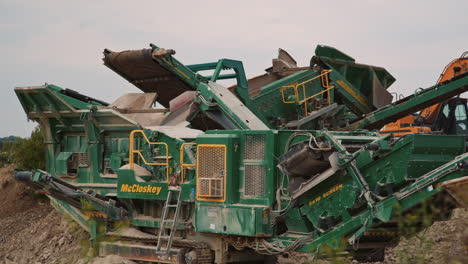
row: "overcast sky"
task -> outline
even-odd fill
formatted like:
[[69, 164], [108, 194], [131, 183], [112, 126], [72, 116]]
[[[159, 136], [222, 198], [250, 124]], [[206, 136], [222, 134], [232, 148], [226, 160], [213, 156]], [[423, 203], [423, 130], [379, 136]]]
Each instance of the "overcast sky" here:
[[427, 87], [434, 84], [445, 65], [468, 48], [468, 20], [466, 16], [468, 1], [377, 1], [330, 1], [272, 1], [220, 1], [177, 1], [173, 0], [155, 1], [45, 1], [0, 0], [0, 119], [0, 136], [16, 135], [28, 136], [35, 124], [27, 121], [25, 114], [13, 91], [16, 86], [42, 85], [46, 82], [73, 89], [90, 96], [111, 102], [123, 93], [140, 91], [125, 80], [102, 65], [102, 52], [106, 47], [114, 51], [146, 48], [150, 43], [177, 50], [176, 57], [185, 64], [209, 62], [222, 58], [243, 60], [248, 77], [263, 73], [264, 69], [271, 65], [271, 59], [277, 55], [277, 48], [284, 48], [302, 65], [307, 65], [317, 44], [331, 45], [354, 57], [358, 62], [385, 67], [397, 80], [389, 91], [409, 95], [418, 87]]

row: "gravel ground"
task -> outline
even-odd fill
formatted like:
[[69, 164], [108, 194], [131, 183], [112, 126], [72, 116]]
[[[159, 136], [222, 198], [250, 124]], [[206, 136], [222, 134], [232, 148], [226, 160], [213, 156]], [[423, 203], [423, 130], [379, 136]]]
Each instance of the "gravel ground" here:
[[[50, 206], [47, 199], [34, 193], [21, 184], [13, 180], [10, 171], [14, 168], [10, 166], [5, 168], [0, 168], [0, 264], [13, 264], [68, 263], [89, 264], [130, 264], [135, 263], [116, 256], [110, 256], [103, 258], [88, 258], [89, 250], [88, 234], [76, 224], [64, 218]], [[451, 220], [436, 222], [429, 228], [410, 238], [403, 238], [396, 248], [387, 249], [385, 261], [375, 264], [463, 264], [468, 263], [468, 209], [455, 209]], [[280, 263], [284, 264], [289, 263], [338, 264], [359, 263], [349, 257], [336, 257], [331, 260], [305, 260], [308, 256], [303, 254], [302, 258], [281, 258]]]

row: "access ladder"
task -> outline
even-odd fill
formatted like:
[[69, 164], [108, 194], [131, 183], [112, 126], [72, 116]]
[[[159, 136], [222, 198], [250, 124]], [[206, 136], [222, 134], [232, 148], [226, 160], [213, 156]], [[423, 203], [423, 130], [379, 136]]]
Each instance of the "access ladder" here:
[[[174, 236], [176, 229], [177, 220], [179, 216], [182, 199], [181, 201], [181, 188], [178, 186], [169, 186], [168, 192], [167, 199], [164, 206], [162, 218], [160, 224], [160, 229], [159, 229], [157, 245], [156, 250], [161, 251], [163, 240], [167, 240], [166, 248], [165, 251], [167, 255], [171, 248]], [[175, 211], [173, 219], [168, 219], [169, 212], [170, 208], [175, 208]], [[172, 198], [174, 193], [178, 193], [177, 196], [177, 204], [171, 204]], [[172, 222], [171, 228], [166, 228], [166, 224]]]

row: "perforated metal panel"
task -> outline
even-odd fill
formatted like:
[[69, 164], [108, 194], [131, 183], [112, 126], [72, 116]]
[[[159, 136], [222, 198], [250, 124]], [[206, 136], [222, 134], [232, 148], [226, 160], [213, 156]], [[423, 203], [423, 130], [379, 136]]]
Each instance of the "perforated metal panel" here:
[[245, 165], [245, 180], [244, 195], [247, 196], [260, 196], [265, 193], [265, 186], [266, 170], [266, 166], [260, 165]]
[[265, 158], [265, 135], [246, 135], [244, 153], [244, 159], [247, 160], [251, 159], [254, 160], [264, 160]]
[[197, 198], [204, 200], [224, 200], [224, 183], [226, 175], [226, 145], [199, 145], [197, 153]]
[[76, 153], [77, 158], [78, 162], [78, 167], [88, 167], [89, 165], [88, 158], [88, 154], [86, 153]]
[[245, 139], [244, 152], [244, 177], [243, 196], [250, 197], [260, 197], [265, 194], [266, 166], [261, 164], [265, 159], [266, 155], [265, 140], [266, 136], [261, 134], [259, 135], [246, 135]]

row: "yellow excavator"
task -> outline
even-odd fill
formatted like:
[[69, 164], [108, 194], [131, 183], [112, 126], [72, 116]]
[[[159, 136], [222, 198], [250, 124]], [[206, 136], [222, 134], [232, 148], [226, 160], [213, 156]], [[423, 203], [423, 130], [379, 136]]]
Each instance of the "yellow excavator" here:
[[[402, 136], [415, 133], [437, 133], [453, 135], [463, 135], [468, 136], [467, 99], [457, 96], [445, 101], [433, 105], [424, 109], [418, 113], [413, 114], [400, 119], [395, 122], [386, 125], [379, 131], [383, 135], [391, 134], [396, 137]], [[468, 52], [464, 52], [460, 57], [452, 61], [445, 67], [436, 83], [442, 83], [468, 71]]]
[[[468, 130], [467, 105], [468, 99], [457, 96], [431, 106], [424, 109], [418, 113], [413, 114], [400, 119], [395, 122], [385, 125], [380, 131], [382, 136], [390, 134], [396, 137], [401, 137], [409, 134], [420, 133], [438, 133], [452, 135], [464, 135], [466, 139], [466, 148], [468, 151]], [[468, 175], [460, 178], [444, 182], [440, 186], [450, 194], [459, 206], [468, 208]], [[453, 60], [445, 67], [436, 83], [442, 83], [468, 71], [468, 52], [464, 52], [459, 58]], [[464, 246], [468, 251], [468, 230], [462, 236]]]

